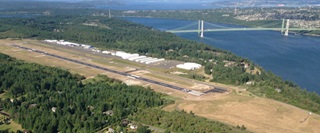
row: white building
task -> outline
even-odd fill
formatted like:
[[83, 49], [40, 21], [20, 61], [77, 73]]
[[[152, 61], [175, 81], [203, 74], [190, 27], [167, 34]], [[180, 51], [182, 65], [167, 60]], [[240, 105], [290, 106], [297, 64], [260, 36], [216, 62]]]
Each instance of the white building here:
[[112, 52], [108, 51], [102, 51], [103, 54], [110, 54]]
[[45, 42], [52, 43], [57, 43], [59, 41], [57, 40], [44, 40]]
[[176, 66], [178, 68], [188, 70], [193, 70], [198, 69], [202, 66], [201, 65], [196, 63], [192, 63], [188, 62], [189, 63], [180, 64]]
[[60, 45], [71, 46], [82, 46], [79, 44], [75, 43], [62, 40], [43, 40], [46, 42], [51, 43], [55, 43]]
[[127, 59], [135, 57], [139, 57], [139, 54], [129, 54], [122, 56], [123, 59]]
[[55, 113], [57, 108], [56, 107], [52, 107], [51, 109], [53, 113], [54, 112]]
[[89, 45], [82, 44], [81, 47], [85, 48], [83, 49], [88, 49], [93, 48], [91, 47], [93, 46]]
[[146, 56], [139, 56], [137, 57], [133, 57], [127, 59], [131, 61], [132, 61], [143, 58], [146, 58]]
[[150, 57], [142, 57], [144, 58], [140, 58], [133, 61], [139, 62], [143, 60], [145, 60], [149, 58]]
[[146, 58], [145, 58], [142, 60], [140, 60], [140, 63], [143, 63], [148, 61], [155, 60], [154, 58], [148, 57]]
[[145, 64], [149, 64], [158, 62], [166, 60], [163, 58], [162, 59], [158, 59], [145, 62]]

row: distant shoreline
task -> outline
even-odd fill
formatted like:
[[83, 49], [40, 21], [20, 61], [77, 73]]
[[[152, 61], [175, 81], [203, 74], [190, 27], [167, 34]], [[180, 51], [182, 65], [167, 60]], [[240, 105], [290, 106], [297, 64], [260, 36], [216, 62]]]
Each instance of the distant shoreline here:
[[320, 37], [320, 35], [319, 34], [315, 34], [305, 33], [307, 34], [302, 34], [308, 36]]
[[[116, 18], [153, 18], [168, 19], [172, 19], [183, 20], [190, 21], [187, 19], [171, 18], [163, 17], [146, 16], [145, 16], [113, 16]], [[308, 36], [320, 37], [320, 34], [303, 33], [300, 33], [295, 31], [291, 31], [289, 30], [290, 33], [298, 34]], [[227, 24], [240, 26], [247, 27], [251, 27], [249, 26], [242, 25], [227, 23], [220, 23], [223, 24]]]

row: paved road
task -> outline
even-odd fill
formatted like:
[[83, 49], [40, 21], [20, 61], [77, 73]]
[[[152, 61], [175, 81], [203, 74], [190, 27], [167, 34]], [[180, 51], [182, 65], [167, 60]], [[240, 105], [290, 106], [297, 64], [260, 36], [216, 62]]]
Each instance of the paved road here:
[[[91, 50], [85, 49], [78, 47], [74, 47], [59, 45], [55, 45], [64, 49], [68, 50], [69, 49], [80, 51], [83, 53], [95, 54], [103, 57], [110, 58], [115, 58], [122, 59], [122, 58], [109, 55], [105, 54], [98, 53], [96, 52], [92, 52]], [[200, 84], [206, 85], [212, 87], [213, 89], [203, 92], [204, 93], [224, 93], [229, 91], [228, 89], [218, 86], [214, 86], [214, 85], [199, 81], [191, 81]], [[171, 60], [166, 60], [166, 61], [159, 64], [150, 64], [145, 66], [153, 65], [150, 67], [157, 67], [167, 69], [171, 67], [169, 66], [176, 66], [177, 64], [181, 64], [182, 62]], [[180, 79], [182, 78], [181, 76], [169, 75], [163, 73], [155, 72], [157, 71], [147, 70], [158, 75], [169, 76], [173, 77], [178, 79], [178, 78], [182, 81], [186, 80], [184, 79]], [[124, 73], [130, 73], [136, 71], [143, 70], [139, 68], [136, 68], [136, 70], [127, 71]], [[87, 56], [84, 54], [82, 55], [78, 55], [81, 56]], [[129, 78], [134, 78], [135, 80], [135, 77], [131, 77]], [[56, 47], [52, 47], [55, 49], [56, 49]], [[190, 91], [188, 90], [183, 90], [186, 91]], [[97, 59], [100, 60], [102, 59]]]
[[102, 70], [117, 74], [124, 76], [131, 77], [135, 79], [140, 80], [151, 83], [155, 84], [169, 88], [185, 92], [189, 92], [190, 90], [180, 87], [157, 81], [145, 78], [133, 75], [127, 73], [114, 70], [110, 69], [95, 65], [87, 63], [72, 59], [68, 58], [53, 54], [48, 53], [38, 50], [32, 49], [25, 47], [13, 44], [12, 46], [34, 52], [39, 53], [50, 56], [61, 59], [76, 63], [91, 67]]

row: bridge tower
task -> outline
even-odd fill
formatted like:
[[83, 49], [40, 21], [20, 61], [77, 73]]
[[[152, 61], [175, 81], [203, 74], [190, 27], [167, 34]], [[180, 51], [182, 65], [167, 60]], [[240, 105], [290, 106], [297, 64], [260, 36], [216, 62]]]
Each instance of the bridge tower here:
[[[290, 35], [289, 34], [289, 27], [290, 21], [288, 18], [287, 20], [283, 19], [282, 25], [281, 32], [282, 33], [286, 36]], [[284, 27], [286, 23], [286, 27], [284, 29]]]
[[287, 36], [289, 35], [289, 19], [287, 19], [286, 24], [286, 30], [284, 35]]
[[204, 21], [202, 19], [200, 24], [200, 20], [199, 22], [199, 26], [197, 27], [200, 27], [200, 37], [203, 38], [204, 36]]
[[109, 8], [109, 18], [111, 18], [111, 12]]
[[284, 18], [282, 22], [281, 34], [283, 34], [284, 30], [285, 20]]
[[201, 29], [201, 20], [199, 20], [198, 23], [198, 35], [200, 35]]

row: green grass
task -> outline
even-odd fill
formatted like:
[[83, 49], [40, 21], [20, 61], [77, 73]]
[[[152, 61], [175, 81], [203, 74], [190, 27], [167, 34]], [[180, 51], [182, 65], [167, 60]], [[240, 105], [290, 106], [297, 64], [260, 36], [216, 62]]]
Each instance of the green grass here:
[[132, 66], [141, 67], [142, 68], [146, 66], [139, 63], [135, 62], [122, 59], [112, 59], [113, 62], [118, 63], [124, 64]]
[[0, 99], [2, 99], [7, 98], [6, 93], [2, 93], [1, 95], [0, 93]]
[[149, 70], [156, 71], [166, 73], [167, 69], [159, 68], [155, 67], [151, 67], [147, 69]]
[[9, 128], [9, 132], [16, 132], [18, 130], [23, 130], [22, 126], [19, 124], [13, 121], [12, 120], [10, 124], [4, 124], [0, 125], [0, 131], [3, 130], [8, 130]]
[[171, 101], [175, 101], [180, 98], [169, 96], [170, 95], [165, 95], [161, 98]]
[[164, 133], [166, 129], [161, 128], [149, 125], [145, 124], [143, 124], [141, 125], [148, 126], [148, 130], [149, 128], [152, 132], [157, 133]]
[[169, 78], [161, 76], [160, 76], [153, 74], [145, 74], [145, 75], [156, 78], [157, 79], [159, 79], [170, 82], [174, 82], [173, 81], [178, 84], [187, 86], [191, 86], [194, 85], [189, 83], [176, 80], [171, 79], [173, 78]]
[[100, 76], [96, 76], [93, 78], [91, 78], [83, 80], [82, 81], [83, 84], [93, 83], [93, 84], [98, 82], [106, 80], [105, 79], [105, 78]]
[[100, 60], [92, 59], [91, 61], [98, 64], [109, 66], [116, 67], [118, 69], [124, 69], [125, 67], [121, 65], [113, 63], [110, 63], [110, 62], [106, 60], [104, 61], [105, 60]]

